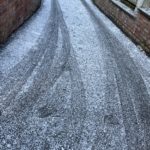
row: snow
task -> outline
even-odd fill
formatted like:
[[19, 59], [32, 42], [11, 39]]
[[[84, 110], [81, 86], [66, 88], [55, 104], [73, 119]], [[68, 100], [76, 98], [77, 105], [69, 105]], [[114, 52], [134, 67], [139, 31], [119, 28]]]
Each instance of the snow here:
[[45, 26], [48, 21], [48, 19], [50, 15], [50, 9], [51, 9], [49, 0], [44, 0], [41, 7], [36, 14], [35, 14], [21, 27], [10, 37], [8, 43], [5, 44], [0, 50], [0, 73], [2, 73], [4, 77], [6, 73], [7, 75], [9, 71], [9, 70], [19, 63], [28, 53], [33, 47], [36, 47], [38, 40], [41, 36], [43, 34]]

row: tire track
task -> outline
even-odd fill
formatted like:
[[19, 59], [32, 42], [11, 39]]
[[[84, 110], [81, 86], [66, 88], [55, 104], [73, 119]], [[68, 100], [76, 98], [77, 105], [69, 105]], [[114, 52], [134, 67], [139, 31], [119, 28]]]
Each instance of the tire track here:
[[[57, 35], [55, 28], [56, 24], [56, 21], [54, 21], [55, 11], [51, 10], [51, 14], [48, 22], [45, 28], [45, 30], [42, 36], [39, 40], [37, 45], [29, 52], [27, 57], [23, 58], [23, 60], [17, 65], [13, 68], [11, 70], [9, 74], [1, 80], [0, 94], [1, 102], [1, 107], [0, 109], [4, 110], [5, 109], [10, 105], [12, 101], [25, 83], [26, 83], [27, 80], [31, 75], [33, 71], [36, 67], [38, 63], [46, 52], [47, 51], [47, 47], [53, 43], [55, 46], [55, 41], [57, 41], [57, 36], [54, 35]], [[54, 52], [52, 52], [50, 58], [52, 59], [54, 55]], [[48, 30], [46, 30], [50, 27], [52, 27]], [[51, 42], [51, 43], [49, 42], [50, 40]]]
[[[123, 121], [125, 129], [126, 134], [126, 138], [129, 150], [142, 150], [140, 149], [146, 150], [150, 149], [149, 140], [150, 142], [150, 129], [149, 125], [150, 121], [150, 107], [149, 100], [150, 98], [146, 87], [141, 75], [140, 74], [137, 67], [136, 66], [124, 47], [122, 45], [106, 28], [102, 22], [97, 17], [85, 1], [82, 1], [85, 6], [89, 12], [94, 23], [94, 25], [98, 34], [98, 38], [102, 44], [102, 41], [104, 46], [107, 51], [102, 51], [105, 63], [106, 64], [105, 69], [107, 73], [107, 83], [106, 88], [110, 93], [106, 95], [106, 99], [107, 101], [111, 101], [111, 100], [116, 97], [113, 96], [115, 92], [113, 89], [113, 83], [118, 85], [118, 91], [122, 112]], [[110, 106], [112, 105], [107, 104], [108, 108], [112, 109], [112, 113], [114, 108]], [[116, 81], [112, 81], [112, 75], [115, 75]], [[112, 85], [110, 86], [109, 86], [111, 83]]]
[[[46, 103], [44, 107], [38, 109], [39, 115], [38, 117], [44, 121], [50, 118], [53, 113], [55, 114], [58, 110], [62, 110], [64, 106], [69, 106], [70, 109], [68, 110], [66, 115], [64, 119], [64, 123], [65, 125], [61, 132], [65, 132], [65, 136], [63, 136], [61, 141], [59, 141], [59, 148], [75, 149], [78, 145], [83, 127], [83, 123], [86, 110], [85, 96], [84, 91], [83, 84], [81, 79], [80, 72], [77, 67], [77, 63], [73, 54], [68, 30], [63, 17], [59, 4], [56, 0], [52, 0], [52, 9], [53, 17], [52, 19], [55, 23], [50, 26], [54, 30], [51, 36], [52, 38], [48, 39], [50, 43], [46, 43], [47, 47], [42, 60], [36, 74], [35, 75], [31, 85], [28, 87], [27, 91], [23, 91], [18, 88], [17, 95], [13, 97], [12, 104], [10, 101], [10, 107], [7, 107], [5, 114], [0, 117], [0, 125], [3, 129], [1, 131], [1, 141], [6, 140], [7, 135], [14, 137], [11, 142], [15, 150], [20, 149], [24, 146], [30, 149], [34, 149], [36, 145], [36, 140], [38, 136], [40, 140], [40, 131], [38, 135], [35, 133], [37, 129], [32, 129], [32, 124], [29, 123], [28, 120], [32, 115], [32, 111], [38, 100], [43, 101], [41, 102]], [[71, 97], [68, 102], [63, 100], [59, 94], [59, 85], [51, 97], [52, 101], [46, 100], [46, 97], [50, 98], [47, 93], [49, 89], [53, 88], [58, 80], [66, 71], [69, 72], [69, 76], [71, 84]], [[46, 133], [44, 131], [42, 132], [44, 139], [42, 139], [44, 146], [40, 145], [41, 149], [47, 147], [51, 149], [51, 146], [58, 146], [56, 142], [58, 142], [56, 137], [53, 138], [54, 141], [52, 145], [49, 145], [47, 141], [49, 135], [46, 134], [52, 127], [50, 122]], [[62, 47], [59, 49], [56, 44], [61, 44], [57, 42], [58, 34], [59, 28], [62, 35]], [[32, 142], [27, 143], [28, 139], [32, 139]], [[14, 141], [17, 141], [17, 145], [13, 144]], [[36, 138], [35, 136], [30, 133], [34, 133], [36, 134]], [[26, 135], [30, 135], [30, 138]], [[36, 123], [36, 128], [38, 125]]]

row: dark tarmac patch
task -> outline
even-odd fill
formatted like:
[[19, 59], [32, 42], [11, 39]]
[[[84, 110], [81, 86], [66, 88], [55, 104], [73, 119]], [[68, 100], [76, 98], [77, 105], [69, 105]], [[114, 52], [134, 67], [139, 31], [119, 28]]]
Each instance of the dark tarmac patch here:
[[51, 106], [44, 106], [38, 109], [39, 116], [38, 114], [39, 118], [45, 118], [56, 114], [57, 113], [57, 109], [55, 107]]
[[0, 81], [2, 79], [3, 75], [1, 71], [0, 72]]
[[117, 117], [115, 115], [111, 114], [109, 115], [105, 115], [104, 118], [104, 123], [106, 123], [108, 125], [116, 125], [114, 126], [119, 125], [119, 121]]

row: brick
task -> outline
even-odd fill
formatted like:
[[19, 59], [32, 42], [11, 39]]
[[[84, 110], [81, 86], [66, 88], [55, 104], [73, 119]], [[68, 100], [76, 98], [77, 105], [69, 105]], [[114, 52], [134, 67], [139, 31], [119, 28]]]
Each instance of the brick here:
[[108, 16], [121, 28], [122, 28], [123, 31], [133, 39], [133, 40], [144, 48], [145, 48], [145, 51], [150, 53], [150, 19], [145, 16], [139, 12], [138, 13], [135, 18], [130, 16], [130, 14], [129, 14], [123, 10], [119, 7], [113, 4], [112, 1], [108, 0], [94, 0], [98, 7]]
[[35, 10], [40, 6], [41, 2], [41, 0], [8, 0], [0, 0], [0, 43], [1, 43], [5, 42], [9, 35], [21, 25], [28, 17], [32, 15]]

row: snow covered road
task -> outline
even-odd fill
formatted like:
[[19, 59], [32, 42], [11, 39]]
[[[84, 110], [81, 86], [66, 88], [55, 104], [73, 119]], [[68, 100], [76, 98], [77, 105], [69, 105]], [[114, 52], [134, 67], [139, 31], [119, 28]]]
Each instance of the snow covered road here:
[[[38, 42], [27, 51], [22, 48], [18, 49], [22, 52], [17, 53], [17, 48], [13, 52], [9, 43], [0, 52], [0, 78], [0, 150], [91, 150], [150, 150], [150, 61], [144, 53], [140, 52], [138, 48], [107, 18], [94, 6], [90, 0], [44, 0], [43, 5], [37, 16], [33, 16], [27, 27], [27, 31], [31, 31], [30, 27], [39, 24], [35, 30], [33, 36]], [[40, 25], [45, 15], [46, 25]], [[36, 35], [41, 35], [39, 40]], [[11, 39], [14, 43], [18, 40]], [[24, 29], [19, 32], [24, 33]], [[40, 26], [41, 30], [37, 30]], [[11, 58], [7, 64], [9, 57]], [[29, 41], [26, 41], [27, 46]]]

